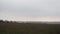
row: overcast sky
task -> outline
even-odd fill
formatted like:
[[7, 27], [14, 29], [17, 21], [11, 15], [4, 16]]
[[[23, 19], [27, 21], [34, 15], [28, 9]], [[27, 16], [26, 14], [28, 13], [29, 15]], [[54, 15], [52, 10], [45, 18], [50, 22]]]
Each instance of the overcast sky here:
[[30, 20], [28, 19], [33, 20], [39, 19], [38, 20], [40, 19], [40, 21], [42, 17], [44, 19], [42, 20], [49, 19], [54, 19], [55, 21], [55, 18], [59, 20], [60, 14], [60, 0], [0, 0], [0, 19], [13, 20], [26, 20], [26, 19]]

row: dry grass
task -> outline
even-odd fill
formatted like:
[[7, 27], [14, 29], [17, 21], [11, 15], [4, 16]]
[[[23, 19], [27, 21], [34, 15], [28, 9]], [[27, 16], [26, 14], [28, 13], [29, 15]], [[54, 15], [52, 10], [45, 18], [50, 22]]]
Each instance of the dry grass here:
[[31, 24], [27, 23], [29, 24], [25, 23], [3, 23], [5, 24], [1, 23], [0, 26], [0, 34], [60, 34], [60, 24]]

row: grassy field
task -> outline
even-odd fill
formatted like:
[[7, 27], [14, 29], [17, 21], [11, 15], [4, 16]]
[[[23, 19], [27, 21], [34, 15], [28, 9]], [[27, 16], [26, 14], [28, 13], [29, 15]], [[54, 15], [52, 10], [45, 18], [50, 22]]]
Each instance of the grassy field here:
[[30, 23], [32, 24], [28, 23], [0, 23], [0, 34], [60, 34], [60, 24], [38, 24]]

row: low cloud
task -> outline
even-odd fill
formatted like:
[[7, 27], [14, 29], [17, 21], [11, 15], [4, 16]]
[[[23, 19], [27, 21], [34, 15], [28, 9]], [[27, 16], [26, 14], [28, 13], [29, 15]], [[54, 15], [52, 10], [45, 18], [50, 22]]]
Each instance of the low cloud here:
[[0, 18], [4, 20], [15, 21], [60, 21], [60, 18], [58, 17], [35, 17], [37, 18], [31, 17], [25, 17], [19, 16], [21, 17], [13, 16], [4, 16], [6, 17], [2, 17]]

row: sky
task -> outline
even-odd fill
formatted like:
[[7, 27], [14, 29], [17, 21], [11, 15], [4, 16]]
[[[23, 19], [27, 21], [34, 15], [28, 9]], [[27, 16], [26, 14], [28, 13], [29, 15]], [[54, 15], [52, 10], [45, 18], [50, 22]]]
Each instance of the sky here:
[[0, 19], [7, 20], [20, 21], [60, 21], [60, 0], [0, 0]]

